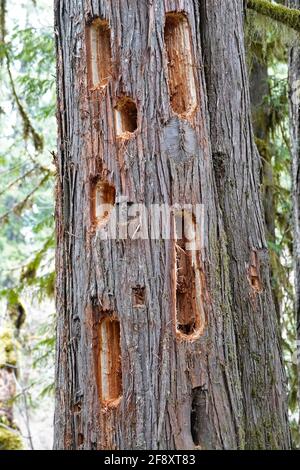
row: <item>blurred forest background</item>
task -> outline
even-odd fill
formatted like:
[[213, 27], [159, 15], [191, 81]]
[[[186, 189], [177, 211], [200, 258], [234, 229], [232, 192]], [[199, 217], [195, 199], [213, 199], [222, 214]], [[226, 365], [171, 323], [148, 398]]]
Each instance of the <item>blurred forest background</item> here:
[[43, 449], [51, 448], [52, 444], [55, 312], [54, 303], [54, 195], [55, 169], [53, 158], [56, 142], [55, 105], [55, 55], [53, 31], [53, 2], [49, 0], [2, 1], [1, 6], [1, 34], [0, 57], [1, 64], [0, 87], [0, 139], [0, 287], [1, 291], [0, 312], [0, 368], [13, 366], [15, 371], [15, 395], [12, 403], [14, 414], [14, 422], [6, 423], [7, 416], [0, 417], [0, 448], [5, 446], [12, 427], [20, 431], [22, 443], [18, 442], [18, 434], [14, 433], [15, 442], [10, 435], [10, 447], [22, 445], [26, 448]]
[[[54, 262], [55, 239], [54, 234], [55, 153], [56, 141], [55, 104], [55, 50], [53, 26], [53, 0], [0, 0], [1, 15], [0, 29], [0, 232], [0, 448], [51, 449], [54, 400], [54, 367], [55, 321], [54, 288], [55, 281]], [[282, 343], [289, 382], [289, 408], [294, 447], [300, 447], [297, 399], [296, 330], [293, 281], [291, 193], [291, 160], [289, 136], [288, 75], [288, 57], [290, 45], [300, 41], [300, 37], [294, 31], [248, 10], [245, 21], [245, 30], [251, 88], [254, 130], [262, 161], [262, 194], [265, 210], [268, 241], [271, 255], [273, 291], [282, 332]], [[13, 380], [5, 390], [1, 385], [6, 376]]]

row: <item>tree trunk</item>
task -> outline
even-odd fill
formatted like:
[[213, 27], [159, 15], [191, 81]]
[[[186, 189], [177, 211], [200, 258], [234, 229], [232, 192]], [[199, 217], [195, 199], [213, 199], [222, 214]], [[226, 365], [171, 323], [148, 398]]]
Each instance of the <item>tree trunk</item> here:
[[[300, 47], [295, 45], [290, 49], [289, 72], [290, 98], [290, 127], [292, 155], [292, 173], [293, 195], [293, 209], [294, 245], [293, 249], [294, 267], [295, 289], [295, 310], [297, 329], [297, 350], [296, 357], [298, 373], [298, 399], [300, 404], [300, 356], [299, 352], [300, 342]], [[299, 0], [288, 0], [291, 7], [300, 9], [300, 4]]]
[[[253, 140], [249, 111], [249, 93], [244, 57], [242, 1], [236, 0], [208, 0], [200, 2], [185, 0], [137, 1], [113, 3], [107, 0], [80, 2], [55, 0], [58, 67], [58, 120], [59, 140], [57, 194], [57, 300], [58, 318], [55, 433], [55, 449], [195, 449], [288, 448], [290, 444], [287, 417], [286, 396], [277, 322], [270, 287], [268, 258], [259, 193], [259, 158]], [[150, 209], [153, 205], [178, 206], [161, 220], [166, 225], [170, 218], [170, 237], [148, 237], [140, 231], [144, 221], [153, 222]], [[190, 238], [180, 237], [177, 222], [184, 205], [183, 218], [190, 234], [196, 229], [201, 241], [189, 244]], [[111, 236], [115, 213], [118, 237]], [[124, 212], [131, 216], [127, 226]]]
[[[270, 93], [270, 89], [268, 81], [268, 64], [254, 56], [249, 77], [250, 85], [250, 92], [251, 108], [253, 129], [259, 153], [261, 157], [261, 172], [262, 194], [262, 201], [263, 205], [267, 240], [274, 245], [276, 241], [275, 234], [275, 211], [273, 171], [271, 159], [272, 159], [271, 142], [271, 116], [270, 118], [271, 111], [270, 106], [265, 99]], [[276, 279], [276, 266], [278, 262], [276, 254], [273, 253], [273, 257], [270, 258], [271, 272], [271, 281], [273, 298], [279, 323], [280, 321], [280, 305], [279, 294], [280, 288], [278, 279]]]
[[240, 2], [234, 1], [218, 2], [218, 0], [208, 0], [202, 3], [202, 40], [205, 45], [207, 94], [209, 107], [212, 151], [219, 198], [222, 210], [227, 242], [232, 298], [232, 315], [235, 320], [236, 341], [242, 387], [245, 425], [245, 440], [247, 448], [287, 447], [290, 445], [285, 401], [286, 397], [283, 385], [285, 381], [281, 355], [279, 328], [272, 299], [269, 275], [269, 264], [259, 190], [259, 172], [260, 160], [254, 142], [250, 116], [249, 93], [243, 43], [242, 14]]
[[7, 304], [7, 309], [6, 320], [0, 326], [0, 450], [22, 450], [23, 444], [19, 430], [14, 420], [14, 401], [16, 397], [17, 356], [18, 345], [18, 338], [22, 324], [25, 320], [25, 310], [21, 302], [17, 301]]

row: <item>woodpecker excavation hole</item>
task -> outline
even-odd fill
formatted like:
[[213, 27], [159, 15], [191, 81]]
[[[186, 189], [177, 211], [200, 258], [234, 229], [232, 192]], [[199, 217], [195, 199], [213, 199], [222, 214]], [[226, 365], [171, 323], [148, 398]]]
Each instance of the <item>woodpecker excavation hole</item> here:
[[168, 62], [168, 75], [170, 98], [170, 103], [173, 111], [181, 117], [185, 118], [190, 116], [197, 106], [197, 99], [195, 77], [194, 71], [195, 63], [193, 56], [190, 26], [186, 14], [181, 12], [171, 12], [166, 14], [164, 34], [165, 46]]
[[255, 293], [261, 293], [263, 289], [262, 286], [260, 275], [260, 265], [257, 252], [254, 249], [251, 253], [249, 266], [248, 269], [248, 277], [251, 287]]
[[206, 409], [206, 393], [201, 387], [197, 387], [192, 390], [191, 420], [191, 432], [193, 440], [195, 446], [200, 446], [201, 444], [203, 433], [205, 431]]
[[202, 289], [199, 262], [196, 250], [188, 248], [196, 246], [194, 238], [196, 235], [196, 225], [192, 214], [185, 211], [179, 211], [174, 213], [175, 231], [175, 259], [176, 299], [176, 330], [179, 336], [188, 339], [194, 339], [200, 335], [204, 327], [204, 316], [202, 302]]
[[82, 412], [81, 411], [82, 406], [81, 403], [76, 403], [75, 405], [74, 403], [73, 410], [74, 414]]
[[137, 127], [137, 107], [135, 102], [131, 98], [127, 97], [122, 97], [115, 108], [116, 133], [118, 137], [126, 138], [130, 138], [132, 134], [136, 131]]
[[143, 307], [145, 304], [145, 288], [140, 286], [138, 286], [132, 289], [133, 302], [133, 306], [136, 307]]
[[90, 84], [92, 88], [105, 87], [108, 83], [111, 76], [112, 63], [111, 58], [111, 35], [108, 20], [97, 18], [88, 26], [88, 39], [87, 37], [88, 45], [87, 49], [88, 55], [88, 66], [90, 78]]
[[114, 318], [109, 317], [102, 320], [99, 327], [99, 358], [100, 380], [100, 396], [102, 403], [113, 405], [117, 404], [122, 395], [122, 374], [121, 357], [120, 334], [120, 324], [118, 320]]
[[92, 224], [97, 228], [101, 228], [107, 224], [115, 205], [116, 193], [115, 187], [107, 181], [99, 180], [95, 180], [92, 184], [91, 207], [92, 219]]

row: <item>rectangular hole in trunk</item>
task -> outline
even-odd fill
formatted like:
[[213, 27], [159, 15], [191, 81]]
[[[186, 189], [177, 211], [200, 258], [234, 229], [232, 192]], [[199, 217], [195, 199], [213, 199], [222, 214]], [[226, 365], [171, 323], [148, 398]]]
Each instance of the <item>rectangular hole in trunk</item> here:
[[98, 362], [100, 383], [100, 396], [102, 403], [114, 405], [118, 402], [122, 394], [122, 374], [121, 357], [120, 334], [120, 322], [115, 318], [107, 317], [100, 322], [98, 339], [99, 343], [99, 358]]
[[168, 77], [170, 97], [170, 103], [172, 108], [175, 113], [184, 118], [189, 116], [193, 112], [196, 107], [197, 103], [196, 87], [194, 69], [195, 65], [192, 48], [191, 33], [187, 16], [183, 13], [171, 12], [166, 14], [164, 35], [166, 52], [168, 61]]
[[131, 98], [127, 97], [124, 97], [119, 100], [115, 109], [116, 133], [118, 137], [128, 138], [134, 133], [137, 128], [137, 107], [135, 102]]
[[199, 262], [196, 251], [190, 248], [196, 240], [196, 225], [193, 219], [193, 214], [183, 211], [179, 211], [174, 213], [175, 231], [175, 267], [176, 271], [175, 275], [176, 283], [176, 330], [180, 337], [187, 339], [194, 339], [200, 335], [203, 331], [204, 325], [204, 312], [202, 302], [202, 289]]
[[87, 28], [88, 33], [87, 37], [88, 67], [90, 87], [92, 88], [103, 87], [107, 85], [111, 75], [112, 64], [111, 57], [111, 37], [109, 24], [107, 20], [96, 18]]
[[92, 182], [91, 195], [91, 207], [92, 225], [96, 228], [101, 228], [106, 225], [109, 221], [110, 217], [115, 206], [116, 193], [115, 186], [107, 181], [101, 179], [97, 179]]
[[201, 444], [203, 434], [206, 430], [206, 422], [205, 424], [206, 416], [206, 393], [201, 387], [197, 387], [192, 390], [192, 395], [191, 418], [191, 432], [193, 440], [195, 446], [200, 446]]

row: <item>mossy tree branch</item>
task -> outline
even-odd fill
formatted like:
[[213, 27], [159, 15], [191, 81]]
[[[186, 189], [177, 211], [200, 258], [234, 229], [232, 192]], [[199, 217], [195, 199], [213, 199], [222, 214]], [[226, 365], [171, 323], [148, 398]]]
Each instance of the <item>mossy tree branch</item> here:
[[296, 9], [287, 7], [267, 0], [247, 0], [247, 8], [255, 11], [258, 13], [268, 17], [289, 27], [299, 32], [300, 32], [300, 11]]
[[4, 44], [5, 36], [5, 24], [6, 6], [6, 0], [0, 0], [0, 39]]
[[3, 223], [7, 222], [7, 219], [9, 215], [13, 213], [16, 214], [20, 214], [28, 202], [38, 189], [42, 187], [44, 183], [48, 180], [51, 175], [51, 174], [50, 170], [42, 179], [33, 189], [33, 190], [29, 192], [23, 200], [15, 205], [8, 211], [0, 217], [0, 225]]
[[5, 28], [6, 20], [6, 6], [7, 0], [0, 0], [0, 44], [4, 49], [4, 53], [0, 58], [0, 63], [4, 62], [3, 61], [3, 56], [6, 60], [7, 69], [12, 95], [15, 101], [20, 115], [23, 122], [24, 134], [25, 141], [29, 135], [31, 135], [35, 150], [42, 153], [44, 143], [41, 135], [37, 132], [32, 124], [30, 119], [24, 108], [18, 95], [16, 89], [11, 70], [10, 65], [10, 60], [8, 52], [5, 48], [6, 44], [6, 26]]
[[13, 97], [17, 106], [20, 115], [23, 122], [24, 134], [25, 141], [29, 135], [31, 135], [35, 150], [39, 152], [42, 152], [44, 146], [43, 137], [37, 132], [32, 124], [30, 119], [24, 108], [18, 95], [16, 89], [14, 81], [12, 75], [10, 66], [10, 62], [8, 54], [6, 53], [7, 70], [8, 74]]

